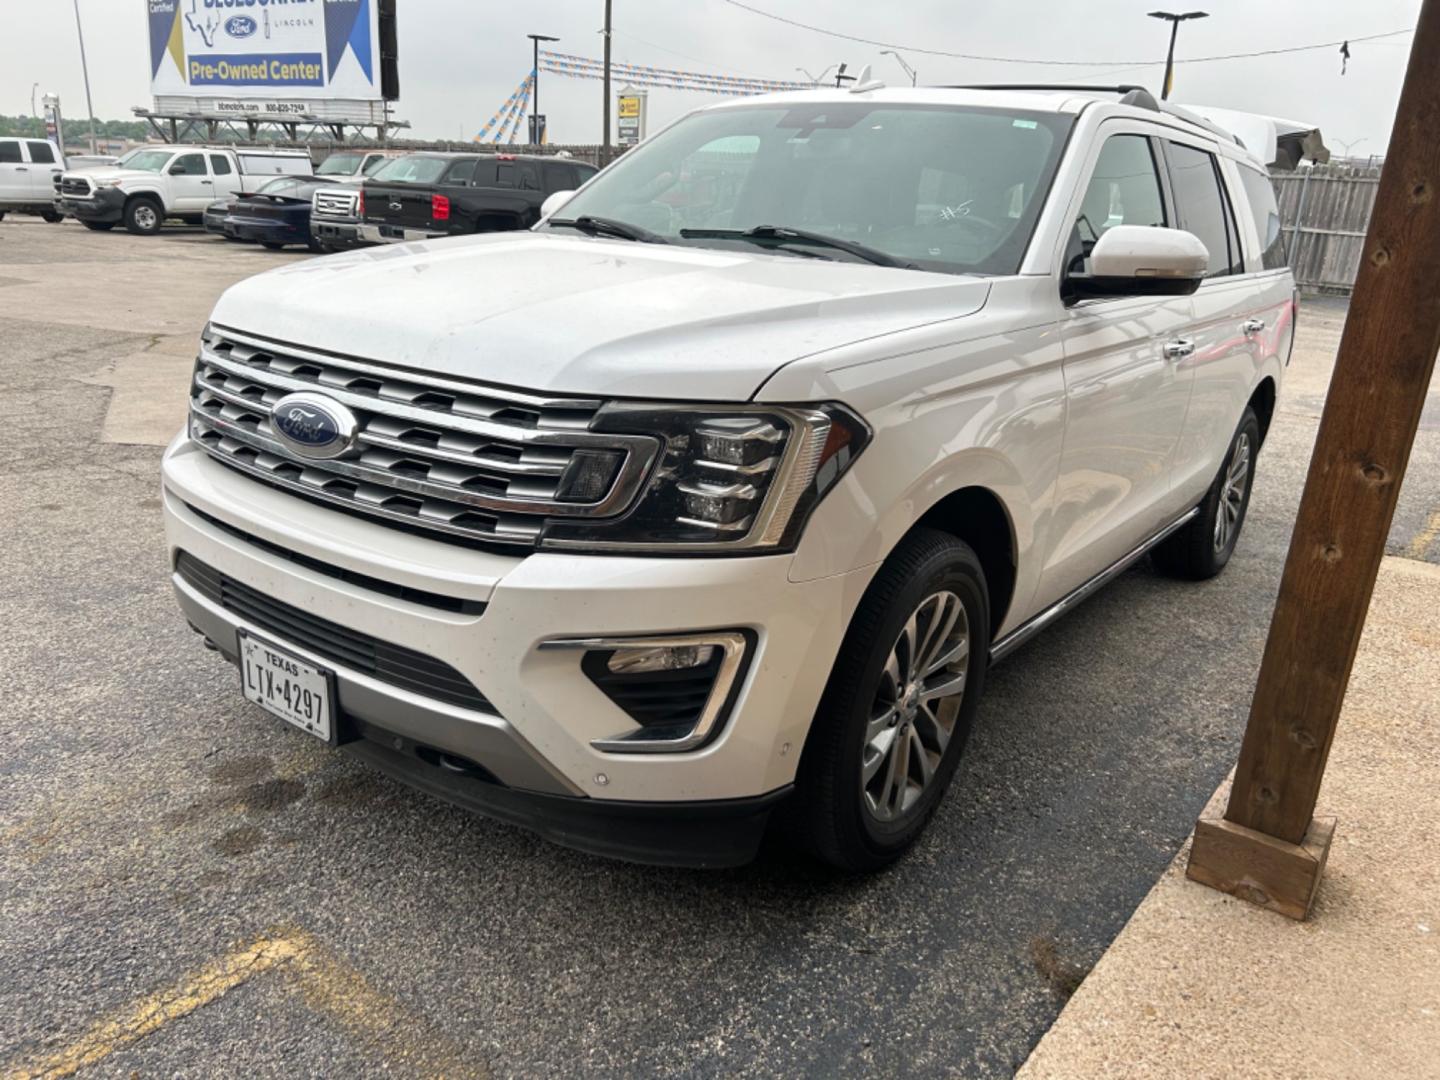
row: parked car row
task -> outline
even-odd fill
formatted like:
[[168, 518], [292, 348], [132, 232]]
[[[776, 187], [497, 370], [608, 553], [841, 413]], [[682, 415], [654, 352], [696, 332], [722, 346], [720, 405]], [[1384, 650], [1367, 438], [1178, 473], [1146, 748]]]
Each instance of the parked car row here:
[[55, 143], [36, 139], [0, 139], [0, 218], [7, 211], [39, 214], [50, 222], [73, 216], [89, 229], [106, 232], [121, 224], [134, 235], [155, 235], [170, 221], [203, 226], [207, 232], [227, 240], [256, 242], [272, 249], [301, 244], [317, 252], [459, 235], [530, 228], [540, 220], [543, 203], [553, 194], [576, 190], [598, 171], [593, 166], [567, 157], [345, 149], [331, 154], [315, 169], [306, 150], [179, 145], [142, 147], [109, 164], [71, 169]]

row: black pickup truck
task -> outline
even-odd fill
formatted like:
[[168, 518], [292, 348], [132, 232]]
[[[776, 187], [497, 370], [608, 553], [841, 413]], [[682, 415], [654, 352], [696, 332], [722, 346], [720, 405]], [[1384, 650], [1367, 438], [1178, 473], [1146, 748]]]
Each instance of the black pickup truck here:
[[456, 235], [528, 228], [539, 220], [541, 204], [551, 193], [576, 189], [598, 170], [588, 164], [566, 158], [497, 154], [451, 153], [416, 153], [387, 163], [363, 184], [363, 211], [358, 232], [362, 242], [387, 243]]

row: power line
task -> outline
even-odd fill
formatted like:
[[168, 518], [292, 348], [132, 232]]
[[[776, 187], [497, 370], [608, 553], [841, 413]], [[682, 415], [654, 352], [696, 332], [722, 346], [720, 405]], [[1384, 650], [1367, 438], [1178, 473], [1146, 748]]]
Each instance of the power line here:
[[[726, 4], [753, 14], [794, 27], [846, 41], [928, 55], [995, 63], [1009, 63], [1042, 66], [1089, 67], [1121, 65], [1138, 67], [1152, 65], [1152, 59], [1120, 60], [1063, 60], [994, 56], [954, 52], [861, 37], [805, 23], [769, 12], [738, 0], [721, 0]], [[1176, 64], [1228, 60], [1336, 48], [1348, 41], [1350, 45], [1413, 33], [1413, 27], [1386, 32], [1327, 42], [1242, 53], [1222, 54], [1175, 60]]]

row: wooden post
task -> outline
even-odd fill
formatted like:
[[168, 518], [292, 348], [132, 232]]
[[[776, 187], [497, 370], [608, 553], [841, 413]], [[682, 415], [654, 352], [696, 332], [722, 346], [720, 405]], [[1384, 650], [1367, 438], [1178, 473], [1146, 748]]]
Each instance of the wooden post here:
[[1369, 231], [1289, 550], [1229, 802], [1223, 819], [1200, 819], [1187, 872], [1190, 878], [1296, 918], [1304, 918], [1311, 906], [1333, 830], [1333, 821], [1313, 818], [1317, 796], [1440, 343], [1440, 67], [1440, 0], [1424, 0]]

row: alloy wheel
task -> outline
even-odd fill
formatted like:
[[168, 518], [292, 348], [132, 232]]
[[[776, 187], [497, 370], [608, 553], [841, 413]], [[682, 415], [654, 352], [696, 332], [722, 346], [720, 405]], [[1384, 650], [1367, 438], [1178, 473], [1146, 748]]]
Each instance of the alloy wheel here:
[[935, 774], [955, 730], [969, 667], [970, 630], [965, 606], [955, 593], [945, 590], [927, 596], [910, 615], [890, 651], [866, 725], [860, 777], [864, 807], [871, 817], [886, 824], [898, 821], [915, 808]]
[[1251, 453], [1248, 433], [1240, 432], [1231, 457], [1227, 465], [1214, 530], [1214, 549], [1218, 552], [1224, 552], [1238, 529], [1239, 520], [1244, 507], [1249, 482]]

